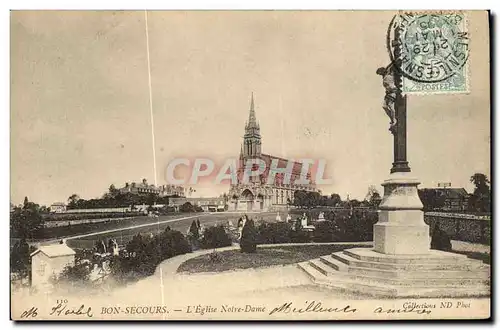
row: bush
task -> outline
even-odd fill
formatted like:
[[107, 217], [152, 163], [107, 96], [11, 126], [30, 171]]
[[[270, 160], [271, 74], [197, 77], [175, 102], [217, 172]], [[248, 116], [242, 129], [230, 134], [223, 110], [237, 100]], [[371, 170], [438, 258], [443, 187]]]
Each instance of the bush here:
[[162, 233], [152, 237], [149, 237], [138, 234], [127, 244], [126, 249], [127, 254], [114, 258], [111, 265], [113, 275], [118, 279], [137, 276], [147, 276], [153, 274], [158, 264], [164, 260], [174, 256], [191, 252], [191, 246], [183, 234], [178, 231], [170, 230], [169, 228]]
[[307, 232], [304, 232], [299, 226], [299, 230], [291, 230], [290, 233], [290, 239], [292, 243], [306, 243], [310, 242], [310, 238]]
[[179, 207], [179, 211], [181, 212], [188, 213], [196, 212], [195, 208], [190, 202], [186, 202]]
[[445, 231], [441, 230], [438, 226], [436, 226], [432, 234], [431, 241], [431, 249], [446, 251], [450, 251], [452, 250], [452, 246], [450, 238]]
[[263, 222], [259, 224], [257, 229], [258, 239], [258, 244], [270, 244], [291, 243], [291, 237], [290, 232], [292, 228], [291, 224], [285, 222], [281, 222], [271, 223]]
[[335, 242], [339, 240], [340, 234], [340, 230], [338, 226], [332, 221], [324, 221], [315, 223], [315, 228], [313, 236], [313, 242]]
[[74, 265], [67, 265], [58, 277], [54, 279], [54, 282], [58, 284], [69, 284], [72, 286], [87, 286], [90, 282], [90, 276], [91, 270], [89, 264], [78, 263]]
[[196, 249], [199, 247], [200, 243], [199, 241], [200, 237], [200, 229], [197, 223], [194, 219], [189, 229], [188, 236], [188, 240], [193, 248]]
[[247, 220], [244, 227], [243, 227], [241, 240], [240, 241], [240, 246], [241, 252], [248, 253], [254, 253], [256, 252], [257, 240], [257, 232], [254, 223], [252, 219], [248, 219], [250, 220]]
[[159, 210], [160, 212], [160, 214], [166, 214], [173, 213], [177, 210], [174, 209], [176, 208], [172, 206], [165, 206]]
[[342, 241], [373, 241], [373, 225], [378, 221], [378, 217], [376, 212], [370, 211], [359, 210], [355, 210], [347, 214], [336, 219], [336, 223], [341, 229], [341, 235]]
[[214, 226], [206, 228], [201, 239], [200, 244], [202, 248], [206, 249], [223, 247], [232, 245], [232, 241], [230, 237], [226, 232], [222, 225], [217, 225], [219, 226]]

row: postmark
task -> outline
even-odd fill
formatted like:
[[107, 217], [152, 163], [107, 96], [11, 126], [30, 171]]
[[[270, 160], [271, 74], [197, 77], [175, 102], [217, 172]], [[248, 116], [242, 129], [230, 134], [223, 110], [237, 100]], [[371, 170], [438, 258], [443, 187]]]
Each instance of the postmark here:
[[389, 38], [391, 54], [402, 76], [402, 93], [426, 94], [433, 93], [468, 93], [468, 86], [469, 35], [467, 29], [467, 18], [463, 12], [425, 12], [423, 13], [403, 13], [396, 16], [391, 27], [395, 33], [391, 33]]

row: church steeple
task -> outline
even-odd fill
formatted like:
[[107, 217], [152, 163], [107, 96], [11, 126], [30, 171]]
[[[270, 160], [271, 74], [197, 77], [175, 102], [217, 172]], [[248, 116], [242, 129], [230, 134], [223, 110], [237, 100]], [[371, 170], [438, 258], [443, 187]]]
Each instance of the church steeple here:
[[256, 118], [253, 91], [251, 97], [249, 117], [248, 121], [245, 126], [245, 131], [243, 147], [243, 156], [249, 157], [260, 156], [261, 152], [261, 143], [260, 128]]
[[252, 128], [259, 128], [259, 126], [256, 119], [255, 109], [253, 91], [251, 95], [251, 100], [250, 107], [249, 118], [246, 127], [247, 129]]

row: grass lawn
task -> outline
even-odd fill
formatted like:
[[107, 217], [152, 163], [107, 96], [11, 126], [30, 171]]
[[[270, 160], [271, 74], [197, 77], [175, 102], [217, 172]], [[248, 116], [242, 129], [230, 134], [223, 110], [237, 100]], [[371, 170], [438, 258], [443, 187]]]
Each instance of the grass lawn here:
[[227, 251], [219, 252], [220, 257], [219, 261], [212, 261], [209, 254], [200, 256], [189, 260], [180, 265], [177, 272], [182, 273], [190, 273], [219, 272], [238, 269], [243, 269], [263, 267], [279, 265], [286, 265], [300, 262], [326, 255], [342, 250], [355, 247], [360, 247], [360, 245], [340, 245], [333, 244], [329, 245], [290, 246], [257, 248], [257, 253], [252, 254], [242, 253], [239, 249]]

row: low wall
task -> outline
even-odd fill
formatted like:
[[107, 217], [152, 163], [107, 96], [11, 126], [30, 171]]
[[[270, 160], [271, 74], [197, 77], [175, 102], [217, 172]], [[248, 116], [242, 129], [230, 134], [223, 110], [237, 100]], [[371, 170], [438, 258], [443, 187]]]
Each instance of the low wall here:
[[75, 220], [66, 220], [46, 221], [44, 225], [46, 227], [44, 228], [60, 227], [76, 225], [92, 223], [96, 223], [112, 221], [117, 221], [126, 220], [134, 218], [133, 216], [128, 216], [130, 217], [108, 218], [87, 219]]
[[424, 218], [426, 223], [430, 226], [431, 236], [437, 227], [445, 232], [454, 240], [485, 244], [490, 245], [491, 241], [491, 216], [479, 216], [468, 214], [447, 213], [441, 212], [426, 212]]

